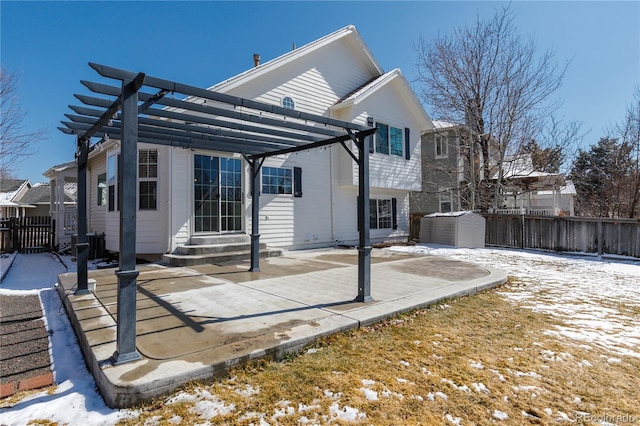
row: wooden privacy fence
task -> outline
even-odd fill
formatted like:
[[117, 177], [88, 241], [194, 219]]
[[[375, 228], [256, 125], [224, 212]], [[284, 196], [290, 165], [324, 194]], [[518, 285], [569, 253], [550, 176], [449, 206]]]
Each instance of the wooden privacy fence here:
[[583, 253], [620, 255], [640, 258], [640, 220], [630, 219], [532, 216], [493, 214], [485, 214], [486, 230], [485, 241], [487, 245], [549, 250], [565, 252], [578, 252]]
[[33, 253], [49, 251], [52, 244], [53, 236], [50, 216], [29, 216], [17, 218], [4, 218], [0, 219], [0, 251], [4, 252], [17, 250], [22, 253]]

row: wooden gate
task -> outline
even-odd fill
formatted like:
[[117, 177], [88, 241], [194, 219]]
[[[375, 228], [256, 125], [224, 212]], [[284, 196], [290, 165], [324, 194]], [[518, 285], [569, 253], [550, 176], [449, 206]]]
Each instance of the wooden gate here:
[[26, 216], [28, 217], [2, 219], [1, 227], [0, 250], [4, 252], [16, 250], [22, 253], [35, 253], [49, 251], [51, 247], [52, 239], [51, 216]]

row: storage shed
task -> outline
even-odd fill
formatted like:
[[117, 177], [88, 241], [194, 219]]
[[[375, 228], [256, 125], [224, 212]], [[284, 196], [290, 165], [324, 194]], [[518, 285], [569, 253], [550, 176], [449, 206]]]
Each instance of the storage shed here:
[[468, 211], [459, 211], [461, 212], [439, 213], [435, 213], [424, 216], [421, 220], [420, 231], [420, 243], [430, 243], [454, 246], [460, 248], [483, 248], [485, 245], [485, 219], [481, 216], [475, 213]]

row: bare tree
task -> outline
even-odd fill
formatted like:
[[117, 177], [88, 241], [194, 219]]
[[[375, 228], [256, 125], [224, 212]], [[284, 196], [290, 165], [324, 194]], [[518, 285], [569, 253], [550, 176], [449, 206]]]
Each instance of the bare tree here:
[[627, 107], [624, 121], [619, 126], [619, 130], [623, 143], [628, 145], [630, 168], [627, 178], [627, 199], [628, 201], [627, 216], [631, 218], [636, 217], [640, 217], [640, 86], [635, 88], [634, 99]]
[[[553, 52], [549, 51], [538, 54], [535, 41], [521, 38], [514, 23], [514, 16], [508, 7], [496, 11], [495, 15], [487, 21], [482, 21], [478, 18], [474, 25], [455, 28], [450, 35], [442, 35], [428, 42], [421, 37], [416, 46], [418, 57], [418, 80], [422, 85], [423, 102], [432, 107], [436, 117], [449, 121], [466, 124], [475, 137], [469, 139], [473, 145], [470, 150], [478, 153], [481, 159], [478, 188], [487, 190], [483, 208], [487, 208], [487, 198], [491, 199], [492, 206], [497, 209], [504, 174], [503, 165], [506, 156], [516, 153], [520, 145], [536, 138], [543, 128], [545, 121], [558, 104], [550, 101], [550, 97], [560, 86], [568, 64], [558, 65]], [[494, 184], [488, 184], [493, 177]]]
[[20, 163], [35, 152], [34, 143], [45, 136], [45, 131], [41, 130], [31, 131], [25, 128], [23, 120], [27, 114], [20, 104], [17, 97], [17, 92], [19, 81], [17, 73], [8, 71], [2, 66], [0, 69], [0, 103], [1, 107], [0, 122], [0, 178], [5, 178], [9, 177], [13, 174]]

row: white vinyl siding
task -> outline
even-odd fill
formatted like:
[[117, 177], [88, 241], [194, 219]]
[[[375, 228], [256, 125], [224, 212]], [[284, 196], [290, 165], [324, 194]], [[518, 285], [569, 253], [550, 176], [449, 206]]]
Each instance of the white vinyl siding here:
[[[354, 49], [359, 48], [345, 43], [335, 43], [298, 59], [288, 64], [277, 71], [246, 82], [240, 87], [230, 88], [227, 93], [271, 104], [280, 106], [284, 97], [290, 97], [295, 100], [295, 110], [322, 115], [326, 114], [328, 108], [335, 103], [342, 97], [359, 87], [374, 76], [370, 71], [360, 66], [354, 66]], [[331, 57], [330, 61], [325, 59]]]
[[[260, 199], [260, 227], [261, 241], [272, 247], [294, 247], [303, 248], [318, 245], [325, 245], [333, 240], [331, 229], [331, 194], [328, 189], [330, 185], [330, 175], [326, 172], [330, 169], [329, 160], [329, 150], [313, 150], [308, 153], [294, 154], [277, 158], [268, 158], [262, 167], [293, 170], [294, 166], [302, 168], [304, 187], [302, 197], [295, 197], [290, 194], [261, 194]], [[250, 206], [247, 206], [247, 224], [250, 230]]]
[[98, 205], [98, 177], [101, 175], [105, 175], [106, 180], [106, 169], [105, 156], [103, 155], [89, 160], [88, 167], [91, 169], [89, 187], [88, 218], [88, 232], [102, 233], [105, 232], [106, 226], [106, 213], [107, 207], [106, 202], [102, 205]]
[[[162, 209], [154, 210], [138, 210], [136, 217], [136, 252], [140, 254], [153, 253], [164, 253], [167, 249], [168, 242], [167, 215]], [[106, 211], [105, 235], [105, 246], [108, 251], [119, 251], [119, 231], [120, 213], [117, 209], [117, 195], [114, 202], [115, 211]], [[159, 146], [139, 143], [139, 150], [157, 150], [158, 155], [157, 162], [158, 170], [167, 170], [168, 152], [170, 148], [157, 148]], [[165, 191], [158, 193], [157, 206], [166, 205], [168, 195]], [[167, 182], [168, 176], [165, 172], [158, 176], [158, 186], [162, 188], [163, 182]], [[107, 185], [115, 185], [115, 193], [117, 194], [117, 178], [110, 180], [110, 174], [107, 169]], [[118, 151], [109, 151], [107, 155], [107, 165], [110, 157], [114, 158]]]
[[[419, 190], [421, 186], [420, 169], [420, 135], [425, 126], [421, 114], [416, 114], [413, 100], [400, 92], [406, 89], [391, 82], [379, 88], [362, 102], [335, 110], [331, 109], [338, 101], [379, 74], [355, 37], [345, 37], [270, 69], [266, 63], [240, 76], [214, 86], [213, 90], [282, 107], [284, 98], [291, 97], [296, 111], [318, 114], [366, 125], [368, 116], [397, 129], [393, 136], [397, 142], [388, 148], [394, 155], [370, 155], [371, 199], [397, 200], [397, 230], [390, 226], [371, 230], [371, 240], [375, 242], [396, 238], [405, 238], [408, 234], [409, 190]], [[262, 193], [259, 200], [259, 225], [260, 241], [272, 247], [307, 248], [334, 245], [336, 241], [352, 244], [358, 241], [356, 199], [358, 191], [357, 165], [340, 144], [266, 159], [262, 167], [292, 170], [295, 182], [296, 168], [302, 169], [303, 189], [299, 195], [294, 182], [293, 194], [276, 194]], [[193, 221], [193, 149], [171, 148], [172, 157], [165, 170], [159, 172], [159, 188], [165, 183], [170, 195], [169, 200], [158, 200], [158, 210], [167, 216], [170, 252], [182, 244], [187, 244], [194, 233]], [[248, 181], [251, 172], [243, 159], [243, 194], [244, 232], [249, 234], [251, 229], [251, 199]], [[405, 152], [405, 127], [410, 130], [409, 151]]]
[[[421, 152], [420, 135], [423, 129], [419, 127], [420, 123], [414, 118], [414, 114], [406, 102], [401, 98], [392, 82], [380, 88], [366, 99], [366, 101], [353, 107], [349, 114], [342, 112], [337, 118], [350, 121], [358, 124], [367, 125], [367, 117], [373, 117], [375, 122], [390, 123], [393, 127], [402, 128], [408, 128], [410, 136], [409, 145], [410, 160], [406, 160], [404, 137], [403, 133], [403, 156], [376, 154], [370, 155], [370, 187], [381, 189], [399, 189], [419, 192], [422, 188], [421, 179]], [[337, 171], [340, 185], [358, 186], [358, 167], [355, 161], [345, 153], [345, 155], [339, 155]], [[347, 145], [357, 154], [357, 149], [350, 141]]]

